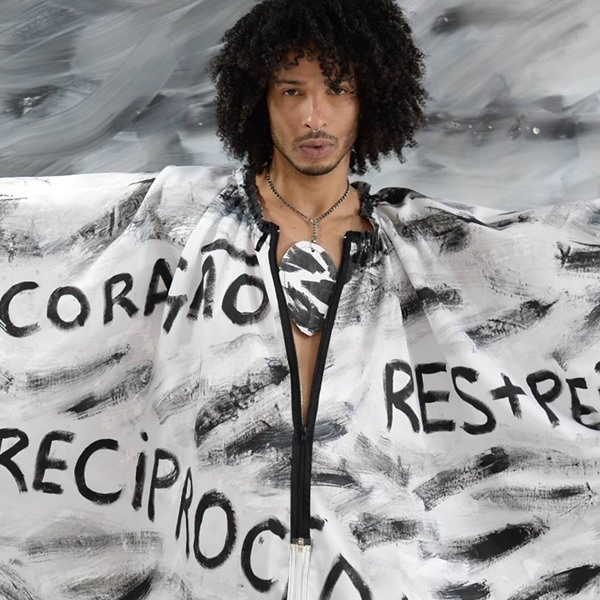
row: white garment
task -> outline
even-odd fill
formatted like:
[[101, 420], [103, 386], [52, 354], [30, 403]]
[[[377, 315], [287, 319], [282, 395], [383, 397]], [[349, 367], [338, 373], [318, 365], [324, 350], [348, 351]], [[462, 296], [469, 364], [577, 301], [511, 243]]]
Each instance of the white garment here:
[[0, 457], [0, 591], [14, 584], [39, 598], [123, 598], [282, 599], [288, 579], [290, 541], [311, 538], [306, 599], [481, 598], [521, 600], [537, 598], [597, 598], [600, 591], [599, 496], [600, 274], [599, 200], [509, 214], [427, 199], [407, 189], [390, 188], [373, 195], [362, 183], [363, 213], [374, 224], [374, 233], [348, 233], [337, 290], [329, 310], [306, 430], [302, 428], [298, 379], [291, 336], [275, 262], [276, 228], [263, 221], [250, 174], [195, 168], [168, 168], [156, 176], [115, 175], [6, 180], [0, 186]]

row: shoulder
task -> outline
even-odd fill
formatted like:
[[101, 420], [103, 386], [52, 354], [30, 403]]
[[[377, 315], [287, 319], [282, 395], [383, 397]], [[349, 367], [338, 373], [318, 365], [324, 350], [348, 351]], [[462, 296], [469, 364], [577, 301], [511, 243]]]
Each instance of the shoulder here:
[[2, 240], [22, 239], [22, 246], [35, 245], [32, 240], [39, 238], [65, 244], [88, 241], [93, 238], [108, 243], [128, 231], [142, 240], [162, 240], [181, 246], [211, 205], [218, 204], [221, 193], [236, 183], [231, 169], [200, 167], [166, 167], [158, 173], [122, 173], [80, 174], [60, 176], [0, 178], [0, 251], [3, 247]]
[[460, 221], [491, 222], [497, 217], [503, 214], [515, 214], [492, 208], [470, 204], [444, 198], [433, 198], [413, 189], [404, 187], [385, 187], [372, 194], [369, 184], [361, 184], [367, 192], [365, 196], [365, 201], [371, 204], [375, 212], [396, 221], [400, 219], [404, 221], [424, 218], [435, 215]]
[[430, 197], [420, 192], [405, 187], [388, 187], [371, 194], [368, 184], [363, 184], [367, 191], [365, 201], [371, 205], [375, 216], [407, 234], [415, 234], [420, 230], [459, 227], [457, 228], [484, 229], [499, 231], [510, 229], [514, 226], [535, 224], [539, 227], [554, 229], [597, 229], [600, 222], [600, 199], [569, 201], [544, 206], [514, 210], [507, 210], [441, 198]]
[[230, 169], [218, 167], [202, 167], [198, 166], [186, 167], [177, 167], [169, 166], [156, 175], [154, 182], [148, 193], [148, 199], [156, 204], [182, 205], [195, 207], [194, 212], [205, 210], [218, 196], [221, 192], [235, 183], [234, 172]]

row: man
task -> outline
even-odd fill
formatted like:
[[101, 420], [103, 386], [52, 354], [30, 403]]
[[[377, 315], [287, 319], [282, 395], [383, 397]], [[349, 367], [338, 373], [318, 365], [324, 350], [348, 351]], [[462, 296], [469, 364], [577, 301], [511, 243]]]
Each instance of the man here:
[[[392, 1], [312, 0], [265, 0], [230, 29], [213, 64], [220, 135], [230, 151], [246, 165], [234, 175], [200, 168], [166, 169], [157, 176], [78, 177], [6, 183], [4, 231], [12, 231], [0, 299], [0, 323], [4, 332], [0, 390], [11, 402], [0, 431], [5, 549], [2, 591], [20, 586], [28, 595], [136, 598], [418, 599], [443, 598], [596, 598], [599, 590], [600, 552], [597, 536], [598, 460], [598, 265], [597, 202], [508, 215], [430, 200], [400, 187], [372, 193], [367, 183], [348, 184], [349, 171], [362, 174], [382, 156], [401, 153], [423, 121], [422, 59], [399, 8]], [[61, 228], [38, 214], [54, 208], [70, 215]], [[18, 505], [22, 497], [35, 509], [35, 520]]]

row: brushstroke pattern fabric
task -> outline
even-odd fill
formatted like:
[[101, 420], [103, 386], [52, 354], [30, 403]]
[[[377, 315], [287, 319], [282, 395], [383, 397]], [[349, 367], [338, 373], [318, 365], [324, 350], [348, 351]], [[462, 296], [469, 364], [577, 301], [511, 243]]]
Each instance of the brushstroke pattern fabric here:
[[[156, 175], [103, 175], [4, 180], [0, 192], [0, 591], [9, 598], [263, 598], [282, 599], [288, 578], [291, 454], [295, 426], [289, 393], [294, 381], [284, 343], [277, 291], [268, 259], [272, 236], [262, 217], [249, 174], [198, 168], [168, 168]], [[376, 231], [352, 236], [312, 430], [310, 600], [333, 598], [389, 599], [480, 598], [522, 600], [540, 598], [596, 599], [600, 590], [599, 491], [600, 202], [592, 201], [511, 213], [428, 199], [407, 189], [389, 188], [374, 194], [362, 183], [363, 209]]]

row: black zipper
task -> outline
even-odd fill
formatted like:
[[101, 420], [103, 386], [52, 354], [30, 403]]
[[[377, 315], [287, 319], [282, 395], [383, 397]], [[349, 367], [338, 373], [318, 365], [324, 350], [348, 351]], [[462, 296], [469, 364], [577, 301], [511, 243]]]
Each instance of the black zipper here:
[[279, 228], [271, 222], [271, 236], [269, 256], [271, 270], [276, 292], [288, 362], [290, 369], [293, 430], [291, 476], [291, 543], [310, 544], [310, 510], [312, 455], [312, 445], [318, 407], [318, 403], [330, 340], [342, 290], [347, 278], [352, 237], [352, 232], [347, 233], [343, 241], [342, 258], [337, 280], [327, 313], [317, 356], [311, 391], [307, 422], [303, 424], [301, 390], [298, 364], [291, 322], [288, 316], [286, 299], [279, 277], [279, 269], [277, 261], [277, 248], [279, 236]]

